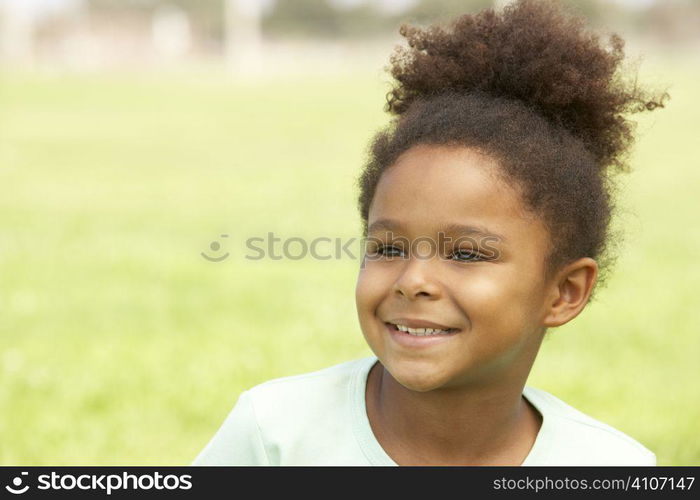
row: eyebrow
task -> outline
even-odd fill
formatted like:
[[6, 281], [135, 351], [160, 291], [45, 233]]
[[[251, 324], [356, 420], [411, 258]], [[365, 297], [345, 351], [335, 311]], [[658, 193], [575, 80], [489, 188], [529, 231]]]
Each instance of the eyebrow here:
[[[441, 227], [441, 232], [446, 235], [457, 236], [466, 236], [475, 235], [485, 237], [492, 237], [496, 238], [500, 241], [507, 242], [507, 239], [500, 234], [493, 232], [482, 226], [471, 225], [455, 223], [451, 223]], [[394, 220], [385, 218], [377, 220], [370, 225], [367, 232], [369, 234], [378, 231], [388, 231], [405, 232], [403, 225], [399, 222]]]

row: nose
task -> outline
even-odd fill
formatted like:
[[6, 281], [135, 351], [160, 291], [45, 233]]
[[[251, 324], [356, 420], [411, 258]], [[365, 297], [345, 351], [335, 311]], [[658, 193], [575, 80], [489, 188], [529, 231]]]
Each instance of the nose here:
[[406, 262], [393, 286], [394, 293], [405, 297], [412, 300], [422, 297], [435, 300], [441, 297], [441, 289], [438, 282], [435, 278], [434, 267], [431, 265], [434, 258], [428, 259], [417, 258], [412, 255]]

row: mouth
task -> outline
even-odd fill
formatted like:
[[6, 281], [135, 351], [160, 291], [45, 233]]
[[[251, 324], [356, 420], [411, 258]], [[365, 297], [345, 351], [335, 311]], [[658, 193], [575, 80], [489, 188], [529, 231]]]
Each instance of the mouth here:
[[435, 328], [427, 327], [412, 328], [405, 324], [397, 322], [398, 323], [385, 322], [388, 328], [393, 331], [406, 334], [412, 336], [418, 336], [416, 337], [425, 336], [450, 335], [459, 331], [459, 329], [447, 327], [443, 327], [435, 324]]
[[413, 328], [400, 322], [398, 323], [385, 322], [385, 327], [390, 338], [395, 345], [399, 346], [403, 349], [423, 349], [448, 342], [460, 334], [461, 329], [448, 327], [440, 328]]

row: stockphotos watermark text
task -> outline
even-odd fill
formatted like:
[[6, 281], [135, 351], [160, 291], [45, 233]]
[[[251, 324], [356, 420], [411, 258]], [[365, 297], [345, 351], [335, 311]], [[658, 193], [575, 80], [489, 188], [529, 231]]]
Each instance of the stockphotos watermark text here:
[[10, 484], [5, 485], [5, 490], [14, 495], [22, 495], [31, 489], [56, 491], [63, 490], [76, 490], [102, 492], [111, 495], [113, 491], [124, 490], [132, 491], [153, 490], [190, 490], [192, 486], [192, 476], [188, 474], [168, 474], [164, 475], [159, 472], [140, 474], [132, 474], [125, 472], [118, 474], [77, 474], [52, 472], [48, 474], [41, 474], [35, 477], [37, 483], [31, 484], [31, 478], [28, 471], [22, 471], [19, 476], [14, 477]]
[[265, 236], [253, 236], [241, 240], [244, 251], [237, 247], [229, 234], [220, 234], [220, 240], [215, 240], [210, 243], [208, 249], [199, 253], [206, 261], [220, 263], [235, 255], [254, 261], [268, 259], [277, 261], [285, 259], [294, 261], [309, 258], [317, 260], [362, 259], [362, 267], [368, 261], [382, 259], [386, 260], [411, 258], [428, 259], [436, 257], [446, 260], [456, 260], [466, 261], [499, 259], [499, 247], [492, 245], [500, 240], [494, 236], [488, 236], [477, 238], [469, 236], [452, 237], [440, 232], [437, 239], [426, 236], [411, 239], [388, 232], [383, 237], [344, 238], [322, 236], [311, 239], [294, 236], [282, 238], [269, 231]]

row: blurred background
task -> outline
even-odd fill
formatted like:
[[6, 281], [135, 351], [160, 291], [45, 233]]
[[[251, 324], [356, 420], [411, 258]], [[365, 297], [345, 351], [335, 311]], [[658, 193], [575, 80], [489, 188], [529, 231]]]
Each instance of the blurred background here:
[[[280, 238], [361, 238], [355, 183], [371, 136], [389, 120], [382, 110], [390, 79], [383, 69], [396, 45], [401, 22], [425, 25], [507, 2], [469, 0], [0, 0], [0, 408], [0, 463], [4, 465], [174, 465], [190, 463], [221, 424], [242, 390], [272, 378], [307, 372], [370, 354], [358, 325], [353, 294], [360, 258], [249, 260], [245, 240], [272, 232]], [[549, 333], [527, 384], [545, 389], [577, 408], [629, 434], [655, 452], [661, 465], [700, 465], [700, 323], [696, 311], [700, 285], [697, 193], [700, 189], [700, 161], [694, 151], [700, 120], [700, 0], [588, 0], [565, 2], [603, 33], [616, 32], [626, 38], [629, 66], [639, 71], [640, 83], [672, 94], [667, 108], [640, 117], [631, 173], [622, 177], [616, 226], [625, 233], [619, 244], [619, 260], [606, 289], [576, 320]]]

